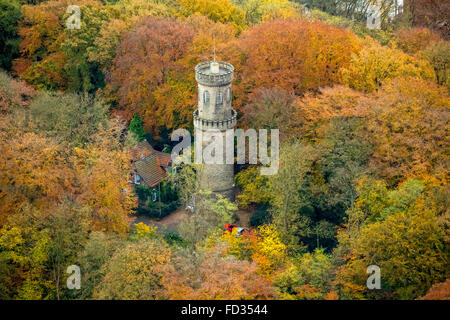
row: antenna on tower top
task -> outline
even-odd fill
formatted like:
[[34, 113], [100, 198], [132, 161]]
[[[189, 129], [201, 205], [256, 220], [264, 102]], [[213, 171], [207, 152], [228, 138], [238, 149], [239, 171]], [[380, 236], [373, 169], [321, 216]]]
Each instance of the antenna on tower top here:
[[213, 36], [214, 48], [214, 63], [216, 60], [216, 52], [215, 39], [215, 35]]
[[216, 60], [216, 55], [215, 40], [215, 36], [213, 37], [214, 43], [214, 58], [212, 62], [210, 64], [210, 72], [214, 74], [216, 74], [220, 73], [220, 68], [219, 64]]

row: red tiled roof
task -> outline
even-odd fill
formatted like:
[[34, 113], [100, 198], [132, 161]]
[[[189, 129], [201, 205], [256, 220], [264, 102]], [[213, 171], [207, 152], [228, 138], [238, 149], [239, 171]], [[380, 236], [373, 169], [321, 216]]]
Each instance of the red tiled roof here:
[[145, 158], [149, 156], [155, 152], [155, 151], [151, 145], [145, 140], [131, 148], [131, 155], [133, 160], [140, 160]]
[[154, 150], [148, 142], [144, 141], [135, 146], [132, 150], [132, 155], [134, 162], [134, 167], [136, 172], [142, 179], [144, 183], [150, 187], [157, 185], [166, 175], [166, 170], [162, 167], [169, 167], [171, 159], [171, 155], [170, 154]]

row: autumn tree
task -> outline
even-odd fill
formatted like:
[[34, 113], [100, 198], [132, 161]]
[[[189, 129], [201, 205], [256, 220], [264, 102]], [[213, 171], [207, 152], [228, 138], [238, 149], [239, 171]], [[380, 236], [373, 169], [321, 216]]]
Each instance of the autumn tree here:
[[323, 137], [324, 130], [329, 123], [334, 120], [356, 118], [362, 119], [370, 113], [370, 99], [360, 92], [341, 85], [335, 85], [337, 86], [321, 88], [318, 93], [307, 93], [302, 97], [297, 97], [293, 103], [292, 116], [299, 125], [292, 128], [292, 133], [301, 136], [308, 141], [317, 141], [320, 134]]
[[439, 283], [432, 286], [427, 293], [427, 294], [420, 298], [420, 300], [449, 300], [450, 298], [450, 294], [449, 296], [450, 290], [450, 281], [448, 278], [445, 282]]
[[165, 276], [165, 285], [169, 295], [169, 299], [219, 299], [272, 299], [277, 297], [276, 291], [269, 280], [265, 278], [258, 273], [258, 267], [256, 263], [243, 260], [239, 260], [232, 256], [222, 257], [220, 248], [215, 247], [207, 250], [199, 249], [193, 252], [188, 250], [178, 250], [173, 260], [173, 269]]
[[102, 271], [105, 275], [102, 280], [94, 290], [94, 298], [99, 299], [121, 299], [125, 300], [136, 299], [162, 299], [166, 297], [163, 286], [164, 282], [164, 267], [170, 260], [171, 254], [169, 248], [163, 243], [157, 240], [143, 240], [136, 243], [131, 243], [124, 247], [117, 250], [109, 261], [103, 267]]
[[442, 0], [404, 0], [404, 9], [407, 13], [413, 26], [420, 27], [428, 27], [437, 31], [448, 40], [449, 38], [449, 29], [448, 25], [450, 8], [448, 1]]
[[396, 34], [397, 38], [396, 42], [399, 48], [408, 53], [413, 54], [425, 49], [429, 46], [439, 41], [440, 37], [437, 33], [429, 29], [425, 28], [414, 28], [410, 30], [406, 29], [399, 30]]
[[169, 9], [165, 4], [156, 1], [142, 0], [121, 0], [113, 6], [118, 11], [113, 11], [114, 15], [109, 19], [103, 21], [101, 26], [92, 45], [87, 48], [88, 57], [88, 61], [97, 64], [99, 69], [108, 77], [110, 73], [110, 67], [116, 54], [116, 50], [120, 42], [121, 36], [135, 26], [143, 16], [159, 16], [166, 17], [170, 16]]
[[425, 49], [422, 53], [428, 60], [435, 71], [437, 83], [440, 85], [447, 86], [445, 87], [450, 88], [450, 41], [440, 41], [437, 43], [432, 45]]
[[[47, 1], [36, 5], [23, 5], [22, 10], [23, 19], [19, 23], [19, 34], [22, 39], [19, 47], [21, 56], [13, 62], [13, 70], [29, 83], [38, 88], [51, 89], [65, 89], [69, 87], [73, 90], [92, 90], [90, 75], [95, 79], [95, 74], [88, 75], [90, 66], [85, 64], [85, 49], [90, 46], [98, 30], [99, 20], [103, 19], [105, 11], [99, 2], [94, 0], [83, 0], [77, 3], [81, 10], [93, 19], [82, 19], [83, 29], [67, 29], [65, 23], [69, 16], [65, 10], [72, 4], [69, 0]], [[94, 16], [93, 12], [99, 13], [98, 18]], [[71, 74], [72, 78], [70, 80], [67, 73]], [[78, 67], [77, 72], [72, 71]]]
[[174, 20], [148, 17], [132, 30], [124, 35], [114, 62], [114, 67], [111, 77], [111, 84], [117, 91], [119, 105], [126, 110], [127, 114], [137, 113], [143, 118], [146, 130], [154, 133], [158, 131], [158, 127], [164, 124], [170, 128], [172, 123], [166, 121], [161, 123], [160, 119], [166, 117], [173, 118], [177, 113], [180, 118], [186, 118], [190, 112], [186, 112], [186, 108], [175, 110], [171, 110], [156, 103], [156, 90], [170, 80], [169, 76], [177, 67], [176, 62], [185, 55], [194, 35], [193, 29]]
[[24, 107], [29, 106], [31, 102], [31, 98], [36, 94], [35, 90], [24, 82], [16, 79], [13, 79], [4, 72], [0, 70], [0, 112], [5, 113], [9, 113], [19, 107]]
[[209, 0], [176, 0], [180, 7], [180, 13], [185, 16], [189, 16], [193, 14], [198, 13], [203, 15], [209, 18], [214, 21], [219, 22], [225, 23], [229, 22], [235, 27], [237, 31], [242, 31], [245, 27], [245, 16], [244, 11], [236, 7], [228, 0], [215, 0], [217, 1]]
[[434, 175], [444, 180], [447, 173], [445, 162], [446, 157], [444, 153], [449, 149], [447, 138], [448, 134], [448, 120], [449, 102], [448, 93], [445, 88], [439, 87], [434, 83], [412, 78], [400, 78], [387, 82], [378, 94], [373, 106], [375, 113], [369, 124], [370, 131], [375, 145], [375, 151], [371, 162], [390, 183], [401, 181], [406, 177], [428, 175]]
[[222, 47], [234, 40], [236, 40], [236, 36], [237, 32], [231, 23], [226, 23], [216, 22], [200, 14], [193, 14], [185, 19], [184, 22], [195, 30], [196, 33], [189, 53], [195, 57], [202, 57], [205, 59], [211, 59], [213, 54], [213, 49], [212, 44], [215, 43], [216, 47]]
[[[438, 219], [441, 214], [436, 202], [427, 200], [431, 195], [420, 180], [408, 180], [395, 190], [387, 190], [382, 184], [367, 180], [362, 180], [359, 190], [363, 196], [355, 203], [355, 207], [348, 211], [349, 217], [349, 225], [347, 230], [342, 230], [338, 236], [340, 244], [335, 252], [343, 263], [337, 271], [336, 281], [340, 294], [344, 298], [379, 298], [410, 299], [422, 296], [434, 283], [443, 281], [449, 276], [445, 266], [448, 264], [449, 254], [443, 243], [445, 231], [439, 226]], [[369, 265], [376, 265], [381, 268], [382, 276], [382, 290], [370, 293], [365, 284], [367, 278], [366, 269]]]
[[64, 89], [67, 83], [67, 79], [63, 70], [64, 65], [67, 57], [61, 52], [60, 48], [63, 38], [63, 27], [60, 19], [68, 5], [67, 1], [50, 1], [35, 6], [29, 5], [22, 7], [23, 20], [19, 26], [19, 34], [22, 39], [19, 49], [22, 56], [14, 61], [14, 71], [29, 83], [38, 88], [53, 89]]
[[296, 126], [295, 120], [293, 103], [295, 99], [294, 95], [282, 89], [276, 88], [260, 88], [250, 95], [249, 102], [245, 107], [245, 112], [243, 116], [242, 121], [252, 128], [259, 129], [279, 129], [282, 138], [284, 138], [292, 132], [292, 127]]
[[39, 93], [30, 106], [30, 113], [36, 126], [38, 131], [43, 132], [48, 136], [52, 137], [61, 142], [79, 146], [82, 146], [89, 142], [97, 131], [99, 125], [106, 126], [108, 120], [107, 109], [106, 105], [100, 100], [95, 100], [87, 96], [73, 94], [49, 93]]
[[361, 50], [358, 54], [354, 54], [348, 67], [344, 67], [341, 71], [344, 83], [350, 87], [357, 90], [367, 92], [372, 92], [378, 89], [384, 80], [402, 76], [411, 76], [426, 79], [435, 79], [434, 71], [428, 61], [410, 56], [397, 49], [393, 49], [386, 46], [382, 46], [373, 41], [369, 41], [366, 47]]
[[268, 20], [273, 20], [279, 18], [292, 18], [300, 16], [299, 12], [300, 10], [295, 3], [285, 0], [265, 0], [261, 1], [253, 0], [232, 0], [231, 2], [235, 5], [244, 10], [245, 14], [246, 23], [249, 25], [254, 25], [262, 22]]
[[329, 85], [340, 81], [339, 69], [348, 65], [351, 54], [358, 51], [359, 46], [356, 37], [349, 32], [318, 22], [311, 23], [304, 20], [276, 20], [263, 23], [252, 28], [243, 33], [237, 44], [233, 43], [221, 53], [221, 57], [226, 59], [234, 64], [236, 68], [236, 76], [234, 108], [243, 113], [248, 100], [247, 95], [258, 88], [269, 88], [274, 86], [296, 94], [302, 94], [307, 90]]

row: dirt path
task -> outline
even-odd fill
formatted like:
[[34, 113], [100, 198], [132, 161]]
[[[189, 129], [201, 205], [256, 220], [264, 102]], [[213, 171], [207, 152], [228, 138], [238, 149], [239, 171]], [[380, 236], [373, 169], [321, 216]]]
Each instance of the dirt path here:
[[250, 217], [252, 216], [253, 212], [254, 211], [242, 210], [244, 209], [239, 209], [236, 213], [237, 217], [238, 215], [239, 220], [237, 223], [240, 227], [244, 227], [249, 228], [250, 226]]
[[[188, 216], [184, 208], [179, 208], [177, 210], [160, 220], [152, 219], [148, 218], [144, 216], [136, 216], [130, 225], [133, 225], [141, 222], [148, 225], [156, 225], [161, 230], [167, 229], [169, 231], [176, 231], [178, 226], [180, 222], [188, 217]], [[250, 227], [250, 218], [253, 213], [254, 212], [240, 209], [235, 213], [239, 219], [236, 225], [243, 227]]]
[[133, 225], [141, 222], [148, 225], [156, 225], [160, 229], [166, 229], [170, 231], [176, 231], [178, 225], [182, 220], [187, 218], [187, 214], [184, 209], [180, 208], [177, 210], [160, 220], [153, 219], [143, 216], [136, 216], [130, 225]]

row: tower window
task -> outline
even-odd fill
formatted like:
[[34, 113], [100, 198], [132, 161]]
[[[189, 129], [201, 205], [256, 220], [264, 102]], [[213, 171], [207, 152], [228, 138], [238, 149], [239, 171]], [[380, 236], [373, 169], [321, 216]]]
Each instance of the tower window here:
[[231, 100], [231, 88], [228, 87], [227, 90], [226, 97], [228, 104]]
[[216, 106], [220, 106], [218, 107], [222, 106], [223, 102], [223, 97], [222, 92], [218, 91], [216, 97]]
[[203, 100], [204, 104], [206, 107], [209, 106], [210, 100], [210, 95], [208, 91], [204, 91], [203, 96]]

